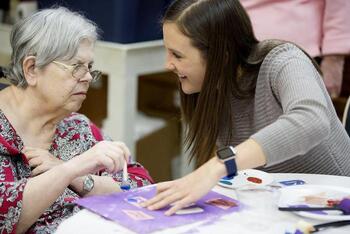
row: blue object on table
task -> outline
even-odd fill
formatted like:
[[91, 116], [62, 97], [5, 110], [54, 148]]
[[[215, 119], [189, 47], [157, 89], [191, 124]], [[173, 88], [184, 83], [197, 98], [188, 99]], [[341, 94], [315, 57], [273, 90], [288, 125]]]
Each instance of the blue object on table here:
[[231, 183], [230, 181], [221, 179], [220, 182], [220, 183], [228, 185], [232, 185], [232, 181]]
[[127, 191], [131, 189], [129, 188], [131, 188], [129, 184], [123, 184], [119, 187], [124, 191]]
[[284, 181], [281, 181], [277, 182], [285, 186], [300, 185], [302, 185], [306, 183], [305, 181], [301, 180], [288, 180]]

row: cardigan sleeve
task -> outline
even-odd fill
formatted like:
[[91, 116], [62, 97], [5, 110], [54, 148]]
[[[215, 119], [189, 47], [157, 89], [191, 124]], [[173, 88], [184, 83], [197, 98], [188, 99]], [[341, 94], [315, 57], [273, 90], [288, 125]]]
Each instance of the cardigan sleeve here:
[[[326, 91], [319, 75], [309, 59], [300, 51], [296, 49], [298, 53], [292, 53], [288, 56], [276, 58], [275, 57], [275, 62], [271, 62], [271, 69], [274, 71], [269, 75], [268, 79], [271, 89], [282, 108], [282, 113], [277, 120], [266, 126], [251, 136], [251, 138], [258, 142], [261, 146], [267, 158], [267, 166], [277, 164], [299, 155], [303, 155], [322, 141], [328, 136], [330, 129], [330, 122], [327, 116], [328, 111], [326, 97]], [[276, 61], [283, 61], [277, 64]]]

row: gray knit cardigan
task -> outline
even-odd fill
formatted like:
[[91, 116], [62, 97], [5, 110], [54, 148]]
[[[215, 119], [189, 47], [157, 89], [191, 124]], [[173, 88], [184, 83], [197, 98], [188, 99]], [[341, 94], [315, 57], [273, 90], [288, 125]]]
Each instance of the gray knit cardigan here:
[[[267, 164], [260, 169], [270, 172], [283, 172], [329, 174], [350, 176], [350, 139], [337, 116], [331, 100], [327, 92], [321, 77], [308, 57], [298, 48], [294, 44], [286, 43], [273, 48], [266, 56], [259, 70], [254, 98], [242, 100], [232, 99], [233, 121], [233, 140], [228, 143], [236, 145], [249, 138], [253, 139], [260, 144], [267, 158]], [[220, 146], [227, 140], [226, 134], [221, 133], [218, 140]]]

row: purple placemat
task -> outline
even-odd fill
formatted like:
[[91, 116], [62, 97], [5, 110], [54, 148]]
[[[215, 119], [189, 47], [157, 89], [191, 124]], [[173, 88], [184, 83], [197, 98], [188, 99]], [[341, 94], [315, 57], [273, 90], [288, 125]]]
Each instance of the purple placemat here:
[[212, 191], [196, 202], [195, 207], [203, 209], [203, 212], [190, 214], [181, 215], [165, 216], [164, 213], [169, 207], [155, 211], [150, 211], [147, 209], [139, 207], [137, 203], [140, 201], [153, 197], [156, 193], [155, 186], [149, 186], [121, 193], [116, 193], [108, 195], [97, 196], [93, 196], [77, 200], [76, 203], [108, 219], [112, 220], [125, 227], [137, 233], [149, 233], [154, 231], [192, 223], [199, 221], [212, 221], [220, 217], [225, 214], [236, 212], [242, 209], [242, 205], [238, 201], [218, 193]]

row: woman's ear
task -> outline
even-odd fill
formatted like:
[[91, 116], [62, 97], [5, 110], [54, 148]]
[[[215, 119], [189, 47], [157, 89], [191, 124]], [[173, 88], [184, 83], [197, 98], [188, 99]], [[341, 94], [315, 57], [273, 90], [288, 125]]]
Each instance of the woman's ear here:
[[37, 80], [37, 77], [35, 63], [36, 59], [35, 56], [27, 56], [23, 61], [22, 66], [24, 77], [29, 85], [31, 86], [36, 84]]

